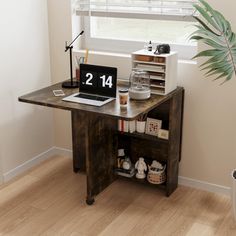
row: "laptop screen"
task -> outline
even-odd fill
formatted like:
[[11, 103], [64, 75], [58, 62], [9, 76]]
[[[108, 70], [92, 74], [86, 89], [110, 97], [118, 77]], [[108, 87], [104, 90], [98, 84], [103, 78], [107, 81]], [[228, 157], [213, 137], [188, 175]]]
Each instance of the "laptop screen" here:
[[87, 64], [80, 64], [80, 92], [84, 93], [95, 94], [110, 97], [116, 97], [117, 74], [117, 68], [104, 66], [100, 66]]

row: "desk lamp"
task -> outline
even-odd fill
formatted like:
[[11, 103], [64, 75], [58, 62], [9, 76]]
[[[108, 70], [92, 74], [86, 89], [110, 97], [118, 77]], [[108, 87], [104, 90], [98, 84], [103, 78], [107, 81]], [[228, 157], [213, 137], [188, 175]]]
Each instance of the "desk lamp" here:
[[66, 81], [62, 83], [62, 87], [65, 88], [77, 88], [79, 86], [77, 81], [73, 81], [73, 77], [72, 62], [72, 54], [73, 44], [84, 32], [85, 31], [81, 31], [74, 39], [69, 45], [67, 45], [67, 41], [66, 40], [65, 48], [65, 52], [70, 51], [70, 81]]

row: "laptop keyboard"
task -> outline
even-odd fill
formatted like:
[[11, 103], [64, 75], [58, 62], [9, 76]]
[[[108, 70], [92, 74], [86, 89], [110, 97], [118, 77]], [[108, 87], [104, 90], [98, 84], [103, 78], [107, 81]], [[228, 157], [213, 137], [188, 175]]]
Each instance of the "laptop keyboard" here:
[[109, 99], [109, 98], [102, 97], [93, 95], [83, 94], [79, 93], [81, 94], [79, 94], [74, 97], [79, 97], [80, 98], [92, 100], [99, 101], [105, 101]]

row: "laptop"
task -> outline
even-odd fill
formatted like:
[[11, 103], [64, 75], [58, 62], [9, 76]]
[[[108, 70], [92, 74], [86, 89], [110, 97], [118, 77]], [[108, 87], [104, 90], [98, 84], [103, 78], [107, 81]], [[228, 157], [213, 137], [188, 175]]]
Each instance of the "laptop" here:
[[62, 99], [64, 101], [72, 102], [90, 105], [95, 106], [102, 106], [112, 101], [116, 98], [117, 73], [117, 68], [104, 66], [100, 66], [87, 64], [80, 64], [80, 92], [71, 95]]

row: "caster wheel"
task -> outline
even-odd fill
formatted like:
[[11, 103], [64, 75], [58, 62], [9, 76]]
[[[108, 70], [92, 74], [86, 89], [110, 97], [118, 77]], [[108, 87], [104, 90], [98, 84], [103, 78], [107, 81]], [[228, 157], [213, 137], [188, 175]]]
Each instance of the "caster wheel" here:
[[74, 167], [73, 170], [74, 173], [78, 173], [79, 172], [79, 168]]
[[94, 201], [95, 202], [94, 198], [90, 199], [86, 199], [87, 206], [88, 205], [93, 205]]

